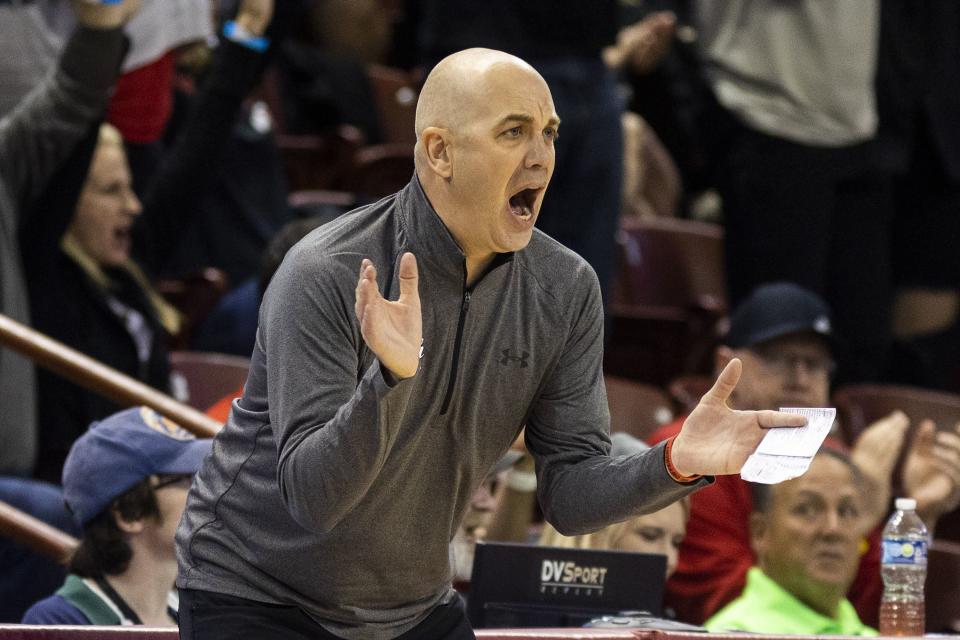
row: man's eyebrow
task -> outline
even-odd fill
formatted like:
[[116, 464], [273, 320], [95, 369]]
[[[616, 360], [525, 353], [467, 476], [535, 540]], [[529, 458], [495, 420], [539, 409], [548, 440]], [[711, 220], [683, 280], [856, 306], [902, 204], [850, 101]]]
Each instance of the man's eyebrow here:
[[509, 114], [500, 121], [497, 126], [499, 127], [514, 122], [529, 123], [533, 121], [533, 116], [526, 114]]
[[[521, 123], [530, 123], [534, 121], [533, 115], [525, 114], [509, 114], [502, 119], [497, 125], [498, 128], [510, 123], [518, 122]], [[560, 123], [559, 117], [554, 116], [547, 121], [549, 126], [557, 127]]]

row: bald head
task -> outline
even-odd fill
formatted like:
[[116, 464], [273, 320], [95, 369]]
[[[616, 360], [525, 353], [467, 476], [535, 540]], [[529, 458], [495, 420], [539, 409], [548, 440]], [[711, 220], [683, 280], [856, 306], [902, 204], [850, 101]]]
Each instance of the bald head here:
[[548, 85], [532, 66], [515, 56], [488, 49], [467, 49], [443, 59], [429, 74], [417, 104], [415, 162], [417, 176], [427, 198], [466, 256], [468, 279], [482, 272], [495, 254], [518, 251], [527, 245], [533, 234], [535, 221], [555, 164], [554, 141], [559, 123]]
[[526, 72], [546, 86], [545, 82], [533, 67], [518, 57], [496, 50], [480, 48], [472, 48], [452, 54], [439, 62], [429, 74], [421, 91], [416, 110], [415, 129], [418, 141], [426, 127], [439, 127], [456, 130], [464, 122], [469, 122], [475, 113], [478, 100], [485, 95], [490, 74], [506, 68], [512, 68]]

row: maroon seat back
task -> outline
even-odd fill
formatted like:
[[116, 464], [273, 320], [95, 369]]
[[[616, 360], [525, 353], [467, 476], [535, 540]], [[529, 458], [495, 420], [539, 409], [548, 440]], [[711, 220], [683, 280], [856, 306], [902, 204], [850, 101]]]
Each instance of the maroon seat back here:
[[642, 440], [659, 427], [670, 422], [674, 417], [672, 403], [666, 393], [657, 387], [610, 375], [604, 376], [611, 419], [611, 432], [624, 432]]
[[708, 355], [713, 344], [713, 327], [727, 310], [724, 288], [723, 252], [723, 232], [718, 225], [671, 218], [651, 218], [623, 223], [617, 238], [617, 271], [608, 310], [611, 318], [611, 334], [605, 354], [605, 367], [608, 372], [662, 386], [681, 374], [704, 373], [710, 368]]
[[190, 351], [175, 351], [170, 353], [170, 365], [172, 376], [175, 380], [173, 389], [179, 400], [201, 411], [205, 411], [228, 394], [234, 393], [245, 384], [249, 369], [249, 360], [239, 356], [225, 354]]
[[178, 640], [179, 636], [177, 629], [173, 628], [169, 629], [151, 628], [139, 626], [47, 626], [19, 625], [0, 625], [0, 640], [112, 640], [116, 639], [137, 640]]

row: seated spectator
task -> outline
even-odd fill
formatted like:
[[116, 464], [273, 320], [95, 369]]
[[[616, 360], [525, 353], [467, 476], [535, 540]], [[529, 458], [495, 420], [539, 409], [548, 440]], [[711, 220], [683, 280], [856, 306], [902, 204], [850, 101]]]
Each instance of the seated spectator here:
[[[794, 284], [776, 283], [759, 286], [731, 315], [730, 326], [715, 354], [715, 366], [721, 369], [733, 356], [742, 360], [742, 377], [729, 400], [735, 409], [773, 409], [783, 407], [828, 407], [835, 342], [828, 306], [820, 297]], [[748, 570], [755, 561], [750, 543], [749, 518], [754, 505], [750, 484], [735, 476], [722, 476], [712, 485], [692, 495], [687, 534], [681, 546], [677, 571], [668, 582], [666, 600], [683, 621], [700, 624], [742, 591]], [[868, 427], [853, 446], [851, 457], [862, 471], [867, 487], [863, 535], [871, 531], [861, 568], [848, 596], [865, 624], [876, 624], [882, 586], [879, 573], [879, 526], [887, 514], [893, 472], [910, 420], [901, 412], [896, 412]], [[918, 499], [918, 512], [931, 530], [939, 516], [956, 508], [960, 496], [959, 439], [948, 434], [935, 434], [933, 423], [923, 422], [907, 451], [901, 478], [904, 495]], [[677, 435], [685, 417], [657, 430], [647, 441], [653, 443]]]
[[63, 469], [64, 500], [84, 535], [68, 566], [70, 572], [61, 588], [53, 595], [33, 605], [22, 618], [25, 624], [112, 625], [146, 624], [152, 626], [173, 626], [177, 623], [175, 594], [171, 595], [177, 571], [173, 535], [184, 508], [190, 483], [211, 447], [212, 440], [196, 440], [192, 434], [146, 407], [127, 409], [95, 424], [74, 443]]
[[[20, 235], [28, 225], [49, 226], [51, 212], [40, 204], [45, 193], [78, 191], [59, 179], [56, 172], [72, 156], [90, 156], [83, 140], [105, 109], [124, 52], [123, 26], [139, 7], [137, 0], [127, 0], [119, 4], [72, 3], [77, 15], [77, 28], [68, 39], [58, 63], [55, 56], [61, 47], [50, 38], [35, 5], [0, 1], [0, 205], [0, 313], [24, 324], [30, 321], [25, 266], [21, 256]], [[34, 467], [37, 440], [35, 372], [30, 359], [0, 348], [0, 499], [54, 526], [61, 525], [64, 514], [58, 488], [26, 479]], [[62, 568], [22, 545], [0, 537], [0, 621], [18, 621], [37, 588], [62, 582]]]
[[847, 455], [835, 449], [824, 448], [815, 457], [808, 471], [798, 478], [775, 485], [757, 485], [755, 510], [751, 517], [751, 540], [758, 564], [749, 570], [746, 585], [740, 596], [707, 621], [705, 626], [711, 631], [743, 631], [772, 634], [875, 636], [877, 632], [861, 622], [852, 604], [844, 596], [857, 573], [860, 520], [864, 514], [865, 485], [858, 469]]
[[[614, 524], [593, 533], [570, 537], [561, 535], [547, 523], [540, 540], [541, 544], [547, 546], [623, 551], [664, 555], [667, 559], [666, 569], [668, 578], [677, 568], [678, 551], [686, 531], [686, 525], [690, 509], [689, 500], [682, 499], [658, 511]], [[613, 433], [611, 437], [611, 456], [623, 456], [635, 454], [648, 449], [647, 445], [625, 433]]]
[[[91, 164], [75, 168], [87, 176], [77, 203], [60, 202], [59, 222], [29, 226], [20, 234], [35, 328], [101, 362], [162, 391], [169, 388], [167, 338], [179, 330], [179, 314], [155, 292], [150, 281], [178, 241], [183, 227], [213, 176], [223, 141], [228, 136], [243, 99], [257, 80], [263, 63], [262, 38], [271, 17], [272, 2], [244, 1], [240, 7], [236, 22], [244, 25], [245, 40], [256, 39], [256, 47], [226, 37], [218, 48], [217, 60], [182, 133], [141, 205], [131, 187], [131, 177], [121, 138], [114, 128], [102, 126]], [[117, 411], [117, 405], [50, 372], [38, 373], [39, 450], [34, 476], [56, 482], [70, 446], [91, 422]]]

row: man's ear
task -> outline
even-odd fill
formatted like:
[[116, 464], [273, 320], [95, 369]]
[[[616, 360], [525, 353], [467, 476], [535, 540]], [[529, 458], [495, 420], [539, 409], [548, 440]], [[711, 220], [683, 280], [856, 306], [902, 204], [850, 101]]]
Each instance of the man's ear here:
[[143, 532], [145, 525], [145, 519], [141, 518], [130, 520], [125, 519], [117, 509], [112, 509], [111, 513], [117, 526], [121, 532], [128, 534], [137, 534]]
[[449, 179], [452, 174], [452, 166], [450, 150], [450, 134], [448, 130], [438, 127], [427, 127], [421, 134], [421, 143], [424, 150], [427, 164], [431, 171], [444, 179]]
[[762, 559], [766, 550], [766, 541], [768, 529], [768, 518], [766, 513], [755, 511], [751, 513], [749, 524], [750, 524], [750, 532], [751, 546], [758, 561]]

